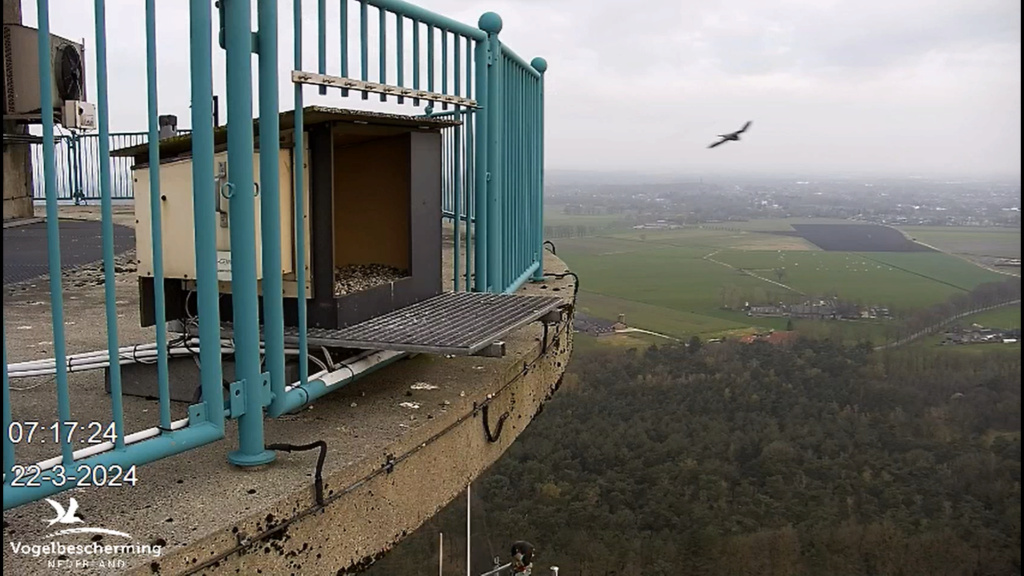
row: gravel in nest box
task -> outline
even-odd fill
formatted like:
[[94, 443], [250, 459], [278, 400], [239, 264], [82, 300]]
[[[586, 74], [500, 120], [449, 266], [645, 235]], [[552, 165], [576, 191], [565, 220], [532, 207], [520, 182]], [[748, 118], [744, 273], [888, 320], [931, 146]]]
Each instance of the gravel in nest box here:
[[336, 297], [365, 290], [373, 287], [392, 282], [407, 276], [407, 272], [392, 266], [380, 264], [357, 264], [335, 268], [334, 280]]

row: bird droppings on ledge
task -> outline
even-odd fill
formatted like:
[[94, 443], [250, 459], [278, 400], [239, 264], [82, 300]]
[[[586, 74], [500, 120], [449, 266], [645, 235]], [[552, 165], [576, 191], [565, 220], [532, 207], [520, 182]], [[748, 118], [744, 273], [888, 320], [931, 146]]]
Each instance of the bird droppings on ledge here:
[[336, 268], [334, 276], [335, 296], [341, 296], [366, 290], [380, 285], [387, 284], [408, 276], [408, 272], [395, 267], [382, 264], [355, 264]]

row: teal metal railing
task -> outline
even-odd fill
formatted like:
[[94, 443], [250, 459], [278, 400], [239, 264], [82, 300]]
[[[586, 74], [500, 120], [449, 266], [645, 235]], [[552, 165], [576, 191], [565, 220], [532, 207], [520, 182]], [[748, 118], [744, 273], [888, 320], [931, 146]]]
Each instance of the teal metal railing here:
[[[401, 353], [368, 351], [345, 362], [345, 369], [308, 374], [306, 287], [301, 274], [306, 268], [304, 138], [294, 137], [294, 217], [299, 347], [284, 349], [284, 278], [267, 273], [257, 282], [257, 256], [264, 271], [281, 270], [282, 254], [278, 163], [260, 162], [258, 175], [263, 185], [253, 194], [255, 135], [250, 121], [227, 123], [228, 178], [215, 186], [214, 163], [213, 88], [214, 32], [210, 0], [189, 0], [193, 206], [213, 206], [220, 195], [229, 202], [233, 342], [221, 341], [216, 238], [217, 216], [213, 210], [193, 210], [202, 400], [189, 407], [188, 418], [172, 421], [168, 377], [169, 350], [164, 311], [158, 125], [156, 1], [146, 0], [147, 92], [153, 276], [157, 334], [155, 349], [159, 392], [159, 426], [139, 432], [125, 431], [121, 384], [115, 287], [112, 201], [120, 196], [110, 153], [105, 0], [95, 0], [97, 87], [96, 179], [102, 210], [106, 321], [113, 434], [109, 442], [80, 451], [62, 438], [59, 457], [25, 467], [18, 464], [19, 425], [12, 402], [4, 325], [4, 510], [74, 486], [56, 481], [70, 469], [85, 466], [137, 466], [224, 438], [226, 418], [238, 420], [238, 447], [228, 459], [241, 467], [268, 463], [275, 458], [264, 442], [264, 419], [289, 413], [357, 378], [405, 356]], [[424, 107], [416, 115], [449, 115], [462, 122], [443, 131], [442, 212], [451, 223], [455, 240], [454, 289], [509, 293], [531, 279], [542, 280], [543, 96], [544, 60], [526, 63], [500, 42], [501, 19], [494, 13], [483, 14], [476, 28], [398, 0], [316, 0], [317, 46], [316, 73], [304, 69], [302, 0], [293, 0], [293, 84], [294, 134], [304, 134], [304, 87], [317, 84], [319, 94], [368, 100], [373, 93], [385, 105]], [[265, 151], [280, 147], [278, 0], [257, 0], [257, 32], [253, 32], [250, 0], [220, 0], [217, 38], [226, 60], [228, 118], [253, 118], [253, 56], [257, 57], [259, 147]], [[72, 421], [60, 267], [58, 201], [65, 199], [57, 182], [66, 168], [58, 163], [52, 110], [44, 110], [38, 164], [46, 206], [58, 424]], [[49, 55], [49, 0], [38, 0], [39, 54]], [[338, 27], [340, 66], [328, 71], [328, 28]], [[222, 352], [233, 353], [235, 377], [223, 401]], [[299, 355], [299, 381], [285, 381], [285, 353]], [[260, 201], [261, 256], [256, 255], [255, 198]], [[50, 58], [40, 58], [40, 78], [50, 79]], [[17, 484], [35, 466], [35, 485]], [[338, 6], [338, 21], [328, 22], [328, 6]], [[42, 101], [49, 101], [50, 82], [41, 82]], [[373, 38], [377, 59], [369, 58]]]
[[[90, 133], [85, 134], [71, 133], [55, 136], [54, 158], [56, 173], [57, 198], [63, 201], [90, 202], [100, 199], [100, 139], [98, 134]], [[109, 158], [109, 172], [111, 179], [111, 197], [116, 200], [130, 200], [134, 198], [132, 176], [133, 159], [129, 158]], [[45, 175], [45, 165], [42, 144], [31, 144], [31, 155], [33, 182], [33, 199], [46, 200]], [[108, 149], [114, 150], [147, 143], [147, 132], [109, 133]]]
[[[221, 354], [216, 266], [215, 225], [212, 215], [197, 209], [195, 231], [197, 261], [200, 271], [197, 290], [201, 315], [212, 320], [201, 327], [202, 401], [189, 407], [187, 418], [171, 421], [166, 381], [166, 353], [158, 353], [161, 373], [160, 426], [131, 433], [125, 429], [120, 373], [115, 283], [112, 200], [114, 187], [111, 176], [105, 0], [94, 0], [96, 49], [98, 136], [98, 181], [102, 218], [105, 304], [111, 396], [110, 420], [113, 430], [106, 441], [76, 451], [71, 428], [76, 426], [70, 400], [61, 269], [58, 202], [59, 198], [54, 111], [44, 106], [42, 111], [41, 180], [45, 193], [49, 286], [54, 349], [53, 363], [56, 392], [56, 415], [53, 438], [60, 447], [60, 456], [25, 466], [18, 463], [19, 444], [28, 440], [25, 433], [30, 424], [16, 420], [12, 404], [6, 346], [6, 317], [4, 324], [4, 466], [3, 505], [5, 510], [77, 486], [73, 479], [103, 471], [93, 479], [115, 472], [124, 479], [134, 467], [215, 441], [224, 437], [225, 410], [221, 397]], [[211, 25], [207, 0], [191, 0], [191, 67], [194, 102], [212, 102]], [[40, 93], [42, 102], [52, 101], [49, 17], [49, 0], [37, 0]], [[197, 159], [213, 153], [212, 111], [193, 107], [194, 151]], [[155, 2], [148, 0], [146, 7], [151, 126], [155, 120]], [[214, 200], [212, 161], [207, 167], [197, 160], [194, 172], [194, 200], [196, 206], [211, 205]], [[157, 285], [162, 285], [163, 277], [158, 268], [156, 275]], [[152, 164], [153, 173], [159, 172], [159, 163]], [[151, 129], [151, 148], [157, 145]], [[164, 308], [161, 294], [156, 308]], [[153, 231], [159, 240], [159, 226]]]

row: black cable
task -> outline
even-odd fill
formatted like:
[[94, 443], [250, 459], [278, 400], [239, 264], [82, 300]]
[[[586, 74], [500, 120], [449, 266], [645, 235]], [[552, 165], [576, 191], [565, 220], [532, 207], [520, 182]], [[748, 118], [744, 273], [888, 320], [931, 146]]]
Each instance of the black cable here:
[[556, 248], [554, 243], [549, 240], [547, 240], [543, 242], [543, 246], [548, 247], [546, 246], [550, 246], [550, 251], [552, 254], [557, 256]]
[[544, 273], [544, 276], [549, 276], [555, 279], [561, 279], [567, 276], [571, 276], [575, 279], [573, 293], [574, 302], [578, 293], [580, 285], [579, 278], [577, 274], [571, 271], [567, 271], [563, 273]]
[[482, 417], [484, 429], [488, 442], [493, 443], [497, 442], [500, 437], [505, 422], [509, 415], [507, 411], [500, 416], [497, 423], [497, 427], [494, 433], [491, 432], [489, 421], [489, 405], [485, 403], [482, 407]]
[[327, 445], [325, 441], [321, 440], [309, 444], [301, 445], [295, 445], [282, 443], [270, 444], [265, 447], [269, 450], [282, 451], [290, 453], [294, 451], [307, 451], [319, 448], [319, 453], [316, 466], [314, 479], [315, 499], [318, 506], [322, 508], [325, 504], [323, 488], [323, 478], [322, 474], [327, 451]]

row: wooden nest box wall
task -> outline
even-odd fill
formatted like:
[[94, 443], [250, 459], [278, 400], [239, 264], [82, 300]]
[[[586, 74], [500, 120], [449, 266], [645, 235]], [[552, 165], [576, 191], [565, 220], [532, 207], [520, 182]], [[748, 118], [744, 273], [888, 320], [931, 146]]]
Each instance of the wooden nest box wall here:
[[[442, 130], [457, 123], [450, 119], [434, 119], [317, 107], [304, 109], [306, 269], [305, 274], [309, 326], [330, 329], [346, 327], [441, 294]], [[196, 314], [194, 242], [191, 137], [186, 135], [163, 140], [160, 145], [160, 188], [167, 319], [180, 320]], [[298, 311], [296, 299], [300, 274], [296, 272], [294, 129], [293, 112], [281, 114], [281, 145], [276, 154], [280, 170], [282, 271], [285, 296], [285, 325], [297, 327]], [[143, 145], [114, 152], [114, 156], [133, 156], [137, 245], [142, 326], [155, 324], [155, 310], [149, 182], [148, 147]], [[218, 211], [217, 249], [222, 321], [231, 321], [230, 244], [230, 201], [219, 198], [217, 205], [203, 208]], [[215, 130], [215, 172], [227, 171], [226, 127]], [[268, 273], [261, 264], [260, 201], [256, 202], [257, 275], [260, 279]], [[255, 150], [254, 175], [259, 183], [259, 161], [271, 155]]]

